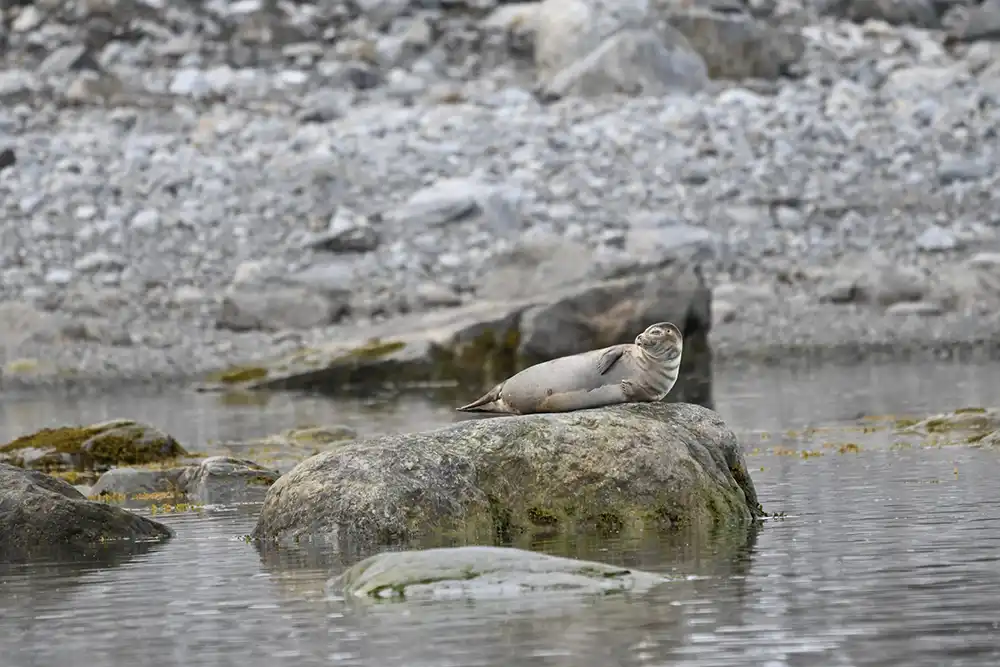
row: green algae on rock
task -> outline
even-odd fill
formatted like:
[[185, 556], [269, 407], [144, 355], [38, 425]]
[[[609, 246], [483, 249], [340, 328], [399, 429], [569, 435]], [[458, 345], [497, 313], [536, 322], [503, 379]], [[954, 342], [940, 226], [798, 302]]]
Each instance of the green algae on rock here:
[[932, 416], [922, 420], [897, 424], [896, 432], [901, 435], [914, 435], [922, 437], [934, 444], [978, 444], [990, 435], [1000, 429], [1000, 409], [975, 407], [973, 408], [961, 408], [950, 412]]
[[641, 593], [670, 580], [665, 576], [606, 564], [550, 555], [514, 548], [479, 546], [384, 552], [366, 558], [328, 582], [328, 590], [350, 598], [368, 600], [420, 600], [462, 597], [476, 600], [537, 594], [605, 595], [615, 593]]
[[119, 419], [87, 426], [48, 428], [18, 438], [0, 447], [0, 461], [22, 467], [45, 470], [61, 470], [72, 468], [108, 467], [114, 465], [139, 465], [169, 461], [188, 454], [174, 438], [154, 427], [131, 420]]
[[696, 405], [655, 403], [622, 405], [567, 413], [468, 420], [436, 431], [381, 436], [347, 444], [304, 460], [270, 487], [253, 537], [266, 540], [314, 538], [348, 542], [387, 544], [435, 535], [450, 535], [472, 539], [501, 539], [532, 532], [560, 533], [581, 530], [602, 530], [634, 535], [649, 530], [743, 524], [763, 515], [737, 439], [716, 413]]
[[168, 538], [173, 534], [169, 528], [155, 521], [103, 503], [89, 501], [79, 492], [66, 482], [38, 471], [32, 471], [0, 463], [0, 560], [23, 560], [55, 550], [81, 551], [103, 543], [116, 541], [161, 540]]

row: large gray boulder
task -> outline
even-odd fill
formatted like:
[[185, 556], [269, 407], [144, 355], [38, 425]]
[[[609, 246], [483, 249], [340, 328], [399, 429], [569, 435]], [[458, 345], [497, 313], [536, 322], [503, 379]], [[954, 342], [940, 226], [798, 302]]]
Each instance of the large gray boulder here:
[[461, 598], [480, 600], [552, 593], [582, 595], [605, 595], [611, 593], [642, 592], [670, 580], [665, 576], [607, 564], [551, 555], [513, 548], [478, 546], [383, 552], [366, 558], [332, 579], [327, 586], [330, 591], [354, 599], [428, 600]]
[[82, 551], [108, 542], [165, 539], [172, 535], [172, 531], [166, 526], [150, 519], [133, 514], [124, 509], [88, 500], [67, 482], [40, 472], [27, 470], [0, 463], [0, 560], [20, 560], [54, 550]]
[[259, 540], [322, 539], [341, 545], [380, 544], [446, 534], [473, 540], [543, 531], [595, 530], [633, 535], [645, 530], [688, 528], [708, 529], [719, 524], [749, 522], [762, 513], [737, 440], [716, 413], [693, 404], [626, 404], [576, 412], [472, 420], [424, 433], [388, 435], [351, 443], [307, 459], [281, 478], [269, 489], [253, 536]]

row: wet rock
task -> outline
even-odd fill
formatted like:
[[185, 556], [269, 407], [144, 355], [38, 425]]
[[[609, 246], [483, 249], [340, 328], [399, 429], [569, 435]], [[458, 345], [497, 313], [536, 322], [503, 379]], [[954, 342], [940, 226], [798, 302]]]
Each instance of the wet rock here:
[[0, 447], [0, 461], [33, 469], [57, 469], [103, 467], [143, 464], [173, 460], [188, 454], [174, 438], [154, 427], [130, 420], [121, 419], [85, 426], [76, 426], [44, 429], [18, 438]]
[[594, 97], [611, 94], [646, 95], [662, 95], [672, 92], [694, 92], [703, 88], [708, 82], [705, 63], [677, 31], [666, 32], [665, 39], [651, 30], [626, 30], [609, 37], [594, 50], [551, 77], [544, 85], [543, 94], [546, 98], [555, 99], [567, 96]]
[[512, 548], [480, 546], [466, 546], [412, 551], [394, 551], [377, 554], [357, 563], [329, 582], [328, 589], [348, 597], [378, 600], [435, 600], [460, 598], [474, 600], [494, 599], [557, 592], [561, 595], [602, 595], [621, 592], [639, 593], [669, 580], [665, 576], [597, 562], [585, 561]]
[[269, 490], [253, 536], [258, 539], [283, 541], [303, 537], [333, 540], [341, 549], [352, 543], [390, 543], [445, 532], [472, 537], [511, 536], [540, 529], [553, 532], [590, 528], [628, 535], [644, 530], [691, 527], [705, 531], [722, 524], [745, 524], [761, 513], [739, 444], [716, 413], [693, 404], [628, 404], [568, 413], [472, 420], [427, 433], [389, 435], [363, 440], [307, 459], [277, 481]]
[[279, 472], [259, 465], [253, 461], [222, 456], [214, 456], [186, 468], [178, 479], [178, 485], [190, 500], [206, 504], [229, 504], [261, 502], [269, 486], [279, 478]]
[[163, 540], [172, 536], [172, 530], [155, 521], [135, 515], [123, 509], [97, 502], [88, 501], [82, 494], [66, 482], [37, 471], [29, 471], [0, 462], [0, 559], [18, 561], [49, 554], [54, 550], [65, 552], [82, 552], [110, 541]]
[[968, 444], [977, 442], [1000, 429], [1000, 409], [971, 407], [937, 415], [912, 423], [897, 424], [896, 431], [901, 434], [915, 434], [931, 438], [932, 444]]
[[344, 314], [349, 305], [311, 288], [300, 287], [272, 286], [231, 287], [224, 295], [217, 323], [218, 328], [240, 331], [260, 330], [275, 331], [290, 329], [307, 329], [331, 324]]
[[747, 78], [774, 79], [787, 74], [790, 67], [800, 60], [805, 50], [805, 43], [801, 34], [769, 25], [746, 15], [723, 14], [701, 10], [692, 9], [668, 13], [667, 19], [672, 26], [685, 37], [691, 48], [702, 57], [707, 67], [708, 76], [714, 79], [727, 79], [738, 80]]
[[117, 467], [104, 472], [90, 490], [90, 497], [96, 497], [104, 495], [115, 496], [123, 496], [128, 499], [141, 494], [163, 493], [178, 490], [177, 482], [181, 474], [185, 469], [180, 467], [165, 470], [133, 468], [129, 467]]

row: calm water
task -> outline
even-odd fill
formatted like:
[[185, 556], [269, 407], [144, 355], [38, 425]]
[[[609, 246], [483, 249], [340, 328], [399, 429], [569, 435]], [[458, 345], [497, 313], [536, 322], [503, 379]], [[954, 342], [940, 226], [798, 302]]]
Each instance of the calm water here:
[[[517, 545], [675, 574], [677, 580], [640, 597], [574, 601], [400, 604], [361, 609], [324, 596], [326, 578], [343, 565], [336, 554], [292, 549], [261, 552], [241, 539], [254, 525], [253, 509], [206, 511], [163, 518], [178, 532], [174, 541], [136, 553], [105, 552], [97, 562], [0, 566], [0, 663], [4, 667], [82, 665], [268, 666], [277, 664], [395, 666], [552, 665], [586, 667], [618, 665], [919, 666], [1000, 665], [1000, 453], [961, 448], [899, 448], [889, 433], [832, 429], [800, 435], [806, 427], [854, 423], [860, 415], [919, 413], [1000, 402], [1000, 365], [827, 368], [810, 373], [716, 377], [715, 405], [746, 443], [751, 471], [765, 509], [787, 513], [753, 532], [640, 543], [577, 541]], [[309, 423], [345, 423], [364, 433], [430, 428], [456, 419], [448, 408], [415, 402], [389, 407], [276, 396], [263, 405], [227, 405], [214, 395], [186, 394], [172, 397], [138, 396], [49, 401], [9, 399], [0, 404], [0, 441], [45, 425], [127, 416], [156, 423], [197, 451], [227, 451], [218, 442], [251, 438]], [[806, 449], [823, 455], [806, 457], [788, 455], [788, 449]], [[861, 450], [840, 452], [836, 445], [855, 442]]]

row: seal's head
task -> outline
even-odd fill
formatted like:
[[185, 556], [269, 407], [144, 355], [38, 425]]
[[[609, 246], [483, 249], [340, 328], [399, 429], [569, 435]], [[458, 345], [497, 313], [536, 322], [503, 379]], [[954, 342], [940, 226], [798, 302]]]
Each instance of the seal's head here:
[[635, 338], [635, 344], [652, 357], [669, 360], [677, 358], [681, 355], [683, 344], [683, 336], [681, 332], [674, 324], [667, 322], [660, 322], [650, 326]]

